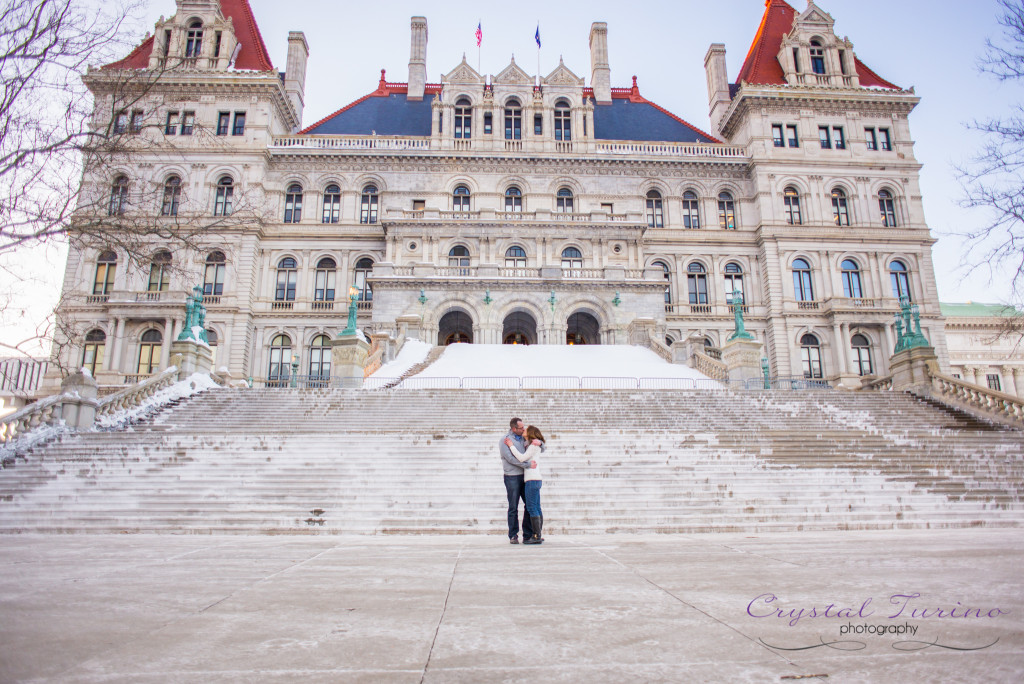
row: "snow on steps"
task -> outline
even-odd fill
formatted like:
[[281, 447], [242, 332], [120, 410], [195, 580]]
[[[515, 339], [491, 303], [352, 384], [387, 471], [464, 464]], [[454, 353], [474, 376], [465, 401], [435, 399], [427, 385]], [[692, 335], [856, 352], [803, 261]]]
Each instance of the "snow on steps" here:
[[199, 533], [504, 533], [505, 505], [496, 445], [511, 414], [539, 424], [550, 439], [542, 498], [547, 530], [558, 532], [673, 532], [988, 526], [1016, 526], [1024, 522], [1024, 443], [1021, 433], [967, 420], [899, 393], [671, 391], [450, 391], [238, 390], [214, 389], [127, 431], [82, 434], [29, 453], [15, 468], [0, 471], [0, 530], [71, 532], [149, 531]]

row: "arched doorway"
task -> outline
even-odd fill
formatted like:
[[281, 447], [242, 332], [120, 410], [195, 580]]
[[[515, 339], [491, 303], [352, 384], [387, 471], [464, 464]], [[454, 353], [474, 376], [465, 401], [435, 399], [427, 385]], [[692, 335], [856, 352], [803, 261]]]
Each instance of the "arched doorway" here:
[[584, 311], [576, 311], [569, 316], [567, 320], [566, 345], [591, 345], [600, 344], [600, 326], [598, 320], [591, 314]]
[[537, 343], [536, 321], [530, 314], [522, 311], [517, 311], [508, 315], [505, 319], [503, 325], [502, 340], [503, 344], [521, 344], [528, 345]]
[[438, 345], [443, 346], [459, 343], [473, 343], [473, 321], [469, 314], [460, 309], [454, 309], [443, 315], [439, 322]]

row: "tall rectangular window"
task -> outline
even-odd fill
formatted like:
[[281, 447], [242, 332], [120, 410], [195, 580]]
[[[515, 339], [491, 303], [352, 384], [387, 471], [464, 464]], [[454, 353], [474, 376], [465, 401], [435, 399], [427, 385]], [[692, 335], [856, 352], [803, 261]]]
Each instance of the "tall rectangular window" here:
[[195, 111], [184, 111], [182, 116], [181, 127], [181, 135], [192, 135], [195, 123]]
[[542, 134], [543, 126], [542, 122], [543, 118], [541, 114], [535, 114], [534, 121], [534, 136], [541, 136]]
[[173, 112], [168, 112], [165, 128], [165, 135], [176, 135], [179, 122], [179, 112], [175, 111]]
[[788, 125], [786, 126], [788, 137], [788, 143], [789, 147], [794, 148], [799, 147], [799, 142], [796, 125]]
[[831, 149], [832, 145], [831, 143], [830, 130], [828, 126], [819, 126], [819, 135], [820, 145], [822, 149]]
[[484, 113], [483, 121], [484, 119], [484, 134], [488, 135], [492, 134], [493, 122], [493, 118], [492, 113]]
[[877, 150], [877, 139], [875, 129], [872, 127], [865, 127], [865, 139], [866, 145], [868, 150]]
[[230, 123], [230, 112], [219, 112], [218, 115], [216, 135], [221, 136], [227, 136]]
[[845, 139], [843, 129], [843, 127], [839, 126], [833, 126], [832, 129], [835, 149], [845, 149]]
[[122, 111], [117, 113], [114, 118], [113, 127], [113, 134], [122, 134], [126, 132], [128, 124], [128, 117], [127, 112]]
[[240, 136], [244, 134], [246, 116], [246, 112], [235, 112], [234, 117], [234, 124], [232, 130], [232, 136]]
[[780, 124], [772, 124], [772, 133], [773, 143], [774, 147], [784, 147], [783, 126]]
[[130, 130], [131, 134], [137, 134], [141, 132], [143, 124], [143, 111], [137, 109], [132, 111], [131, 115]]
[[888, 128], [878, 128], [879, 142], [879, 148], [884, 151], [888, 151], [892, 149], [891, 142], [890, 132]]
[[986, 374], [986, 380], [988, 388], [997, 391], [1001, 391], [1001, 377], [997, 374]]

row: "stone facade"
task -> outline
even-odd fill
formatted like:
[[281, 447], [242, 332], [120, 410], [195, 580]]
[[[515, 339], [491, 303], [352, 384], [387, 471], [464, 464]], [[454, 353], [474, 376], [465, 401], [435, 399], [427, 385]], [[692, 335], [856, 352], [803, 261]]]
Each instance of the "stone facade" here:
[[[170, 67], [144, 99], [144, 115], [161, 124], [140, 134], [160, 143], [151, 154], [102, 178], [84, 179], [102, 191], [123, 173], [130, 186], [164, 187], [172, 175], [182, 182], [181, 210], [216, 212], [224, 178], [260, 219], [208, 231], [200, 251], [177, 251], [168, 286], [118, 260], [110, 284], [100, 272], [102, 249], [73, 249], [68, 259], [63, 310], [73, 332], [57, 354], [65, 367], [75, 367], [102, 343], [103, 366], [91, 369], [101, 384], [116, 384], [165, 366], [184, 317], [184, 293], [203, 283], [216, 365], [239, 377], [273, 377], [297, 355], [301, 374], [317, 375], [332, 352], [323, 344], [344, 329], [349, 287], [359, 290], [359, 325], [367, 335], [405, 332], [428, 341], [627, 344], [636, 326], [652, 328], [666, 358], [671, 344], [698, 336], [720, 348], [732, 330], [731, 292], [743, 289], [746, 327], [762, 345], [774, 376], [813, 374], [839, 383], [887, 373], [899, 292], [920, 306], [922, 325], [944, 368], [949, 364], [936, 287], [908, 116], [919, 101], [915, 94], [882, 80], [855, 57], [852, 44], [833, 35], [831, 17], [812, 3], [801, 13], [779, 0], [770, 0], [754, 48], [734, 84], [726, 77], [724, 45], [712, 45], [706, 56], [711, 132], [701, 131], [645, 99], [637, 87], [610, 88], [607, 25], [595, 23], [589, 33], [592, 61], [591, 85], [563, 64], [546, 76], [531, 75], [513, 61], [497, 75], [482, 76], [463, 60], [436, 83], [426, 83], [427, 19], [413, 17], [409, 84], [387, 82], [382, 72], [376, 91], [304, 130], [301, 121], [308, 47], [302, 34], [290, 33], [287, 74], [271, 69], [261, 41], [235, 41], [232, 32], [260, 34], [246, 0], [177, 1], [178, 11], [129, 57], [86, 77], [100, 111], [111, 110], [110, 85], [119, 70]], [[203, 135], [168, 134], [172, 119], [180, 126], [187, 111]], [[188, 56], [198, 28], [205, 32], [199, 58]]]
[[942, 304], [942, 310], [945, 317], [945, 332], [949, 353], [950, 371], [954, 376], [972, 383], [1024, 398], [1024, 340], [1022, 336], [1024, 313], [1003, 305], [972, 303], [962, 304]]

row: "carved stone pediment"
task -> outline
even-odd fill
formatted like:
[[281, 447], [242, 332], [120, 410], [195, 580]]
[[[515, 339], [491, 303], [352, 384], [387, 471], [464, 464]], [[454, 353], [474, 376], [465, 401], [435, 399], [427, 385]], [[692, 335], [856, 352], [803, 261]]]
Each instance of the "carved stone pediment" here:
[[806, 30], [824, 30], [831, 34], [833, 33], [834, 19], [826, 12], [817, 7], [813, 2], [810, 2], [807, 9], [797, 17], [794, 28], [802, 28]]
[[586, 85], [584, 79], [579, 77], [566, 67], [560, 57], [559, 66], [542, 80], [545, 85], [557, 85], [580, 86]]
[[463, 56], [462, 62], [442, 78], [442, 82], [457, 84], [479, 84], [483, 83], [483, 79], [478, 72], [469, 65], [466, 60], [465, 55]]
[[509, 65], [495, 77], [493, 82], [497, 84], [530, 85], [533, 83], [533, 78], [529, 75], [516, 64], [513, 56]]

